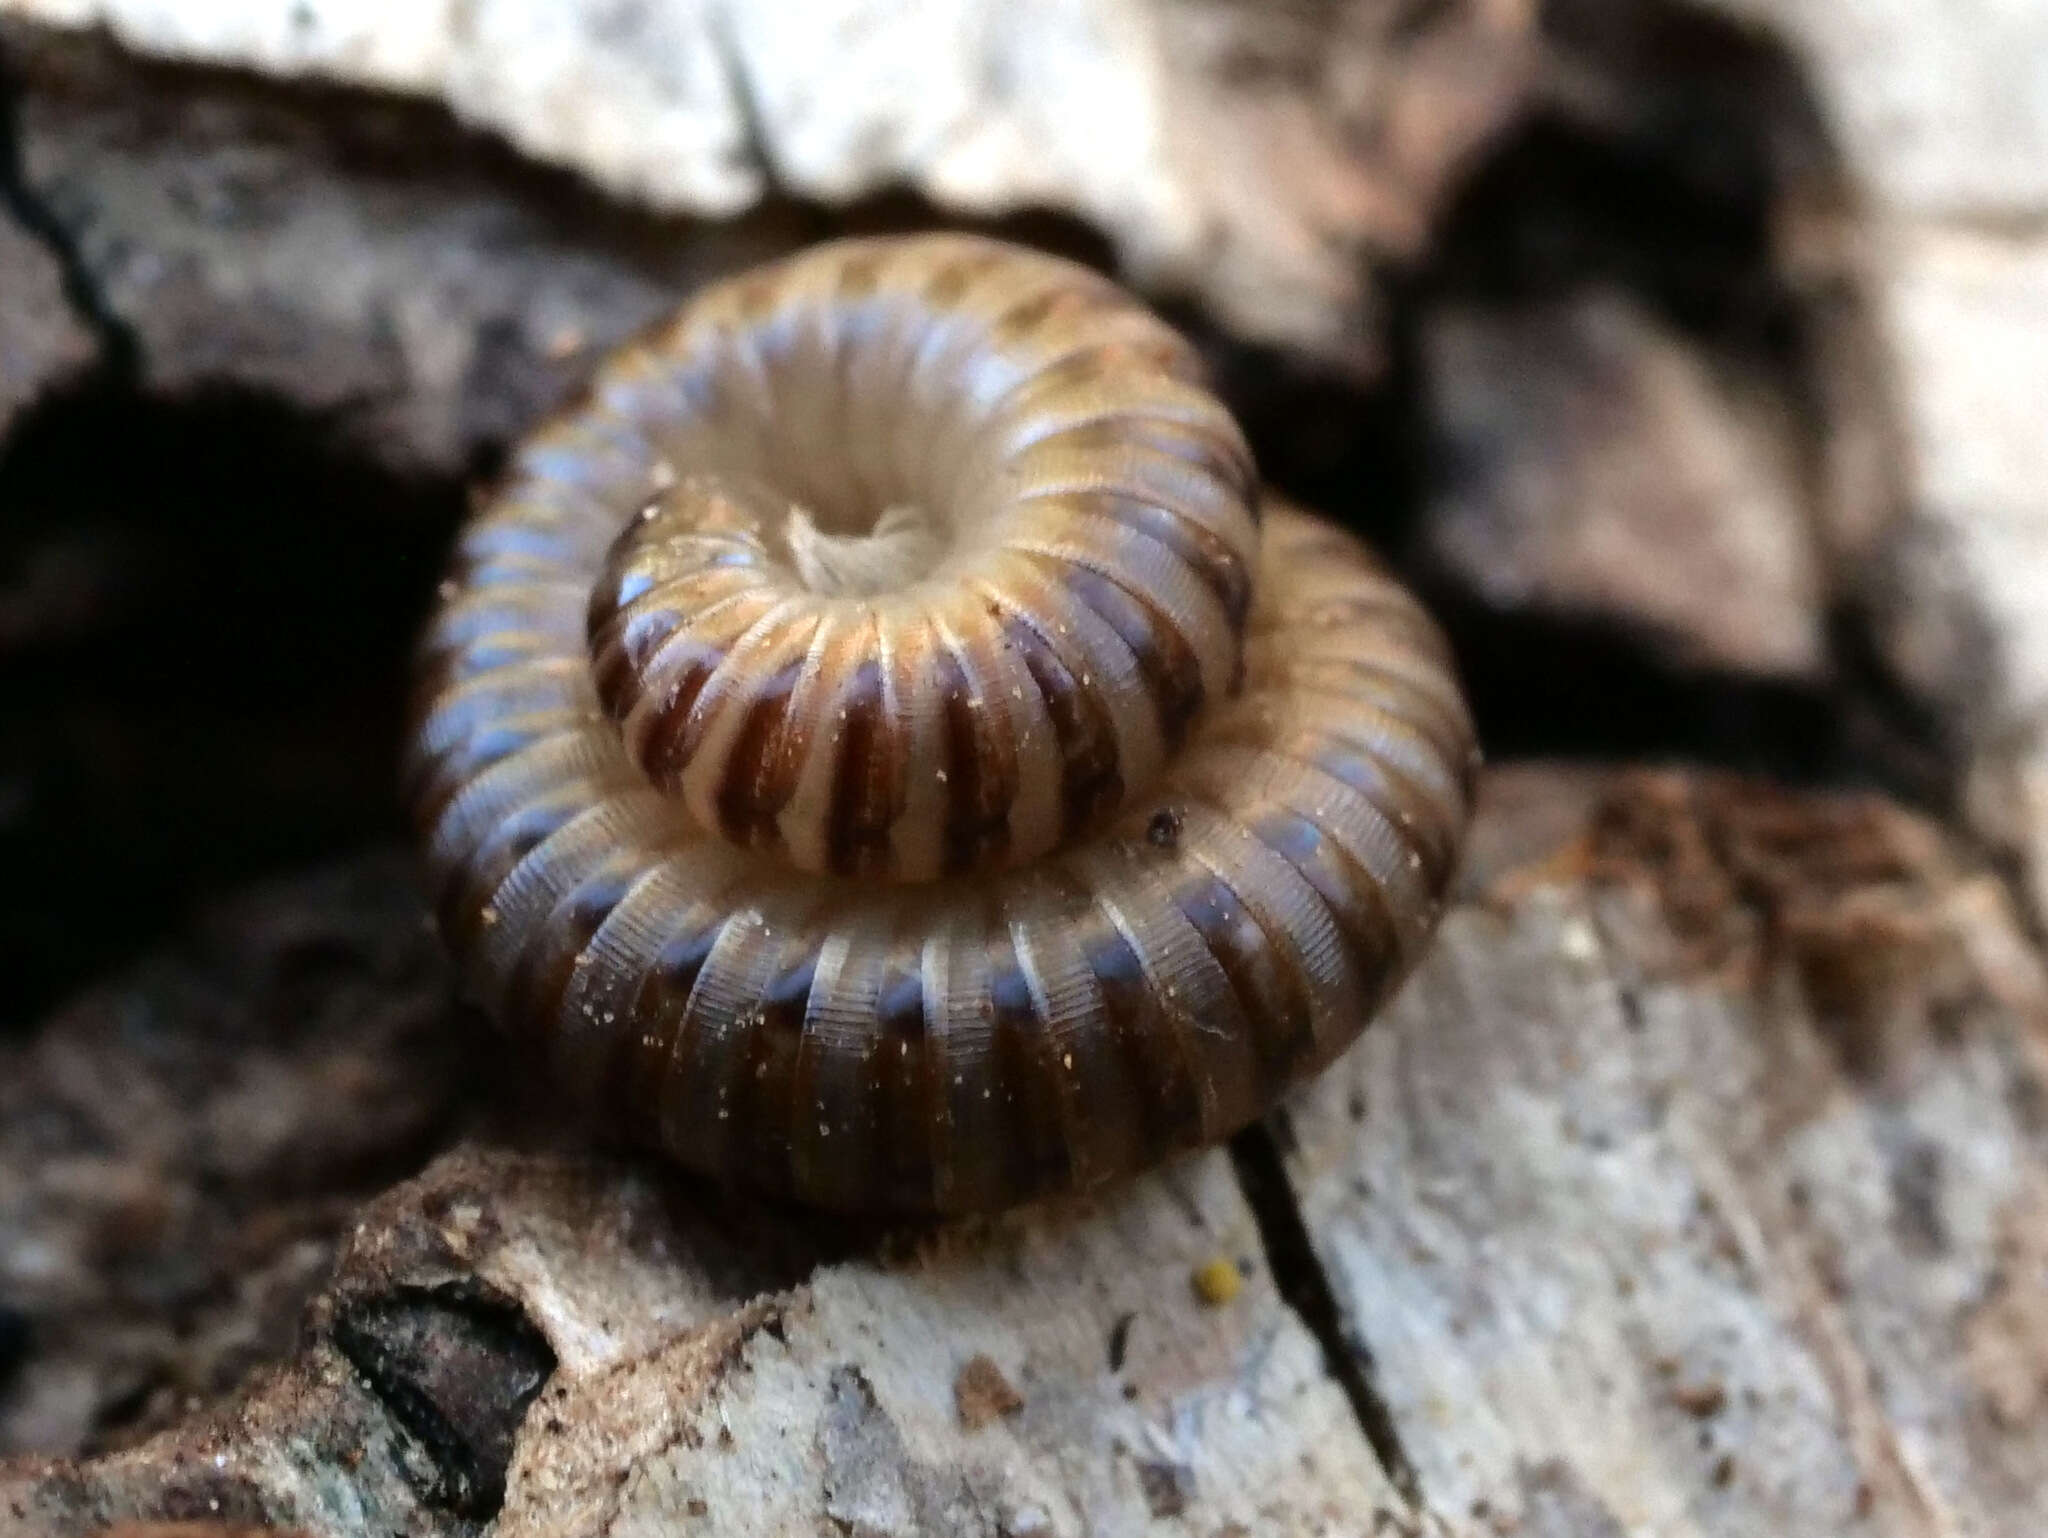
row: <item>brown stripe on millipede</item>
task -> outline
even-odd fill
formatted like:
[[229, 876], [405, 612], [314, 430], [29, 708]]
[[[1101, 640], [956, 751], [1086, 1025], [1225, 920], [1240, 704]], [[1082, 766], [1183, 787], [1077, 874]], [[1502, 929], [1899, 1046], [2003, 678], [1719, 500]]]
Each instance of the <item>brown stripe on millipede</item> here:
[[561, 1005], [573, 971], [585, 946], [645, 870], [640, 851], [625, 848], [616, 852], [558, 901], [543, 928], [546, 941], [531, 948], [516, 962], [508, 990], [507, 1025], [521, 1036], [544, 1037]]
[[1306, 731], [1291, 743], [1275, 744], [1275, 752], [1314, 766], [1359, 793], [1410, 841], [1419, 857], [1431, 865], [1447, 864], [1454, 854], [1458, 831], [1453, 819], [1444, 815], [1443, 802], [1403, 771], [1401, 763], [1391, 755], [1376, 755], [1363, 744], [1328, 731]]
[[1399, 974], [1403, 958], [1400, 931], [1382, 890], [1358, 861], [1305, 811], [1276, 810], [1250, 824], [1251, 832], [1284, 859], [1319, 893], [1349, 946], [1368, 997], [1380, 998]]
[[786, 1195], [790, 1166], [785, 1152], [794, 1138], [794, 1122], [814, 1113], [796, 1098], [798, 1054], [818, 960], [817, 950], [798, 939], [787, 948], [763, 989], [752, 1030], [734, 1075], [728, 1108], [733, 1129], [726, 1157], [737, 1167], [762, 1171], [764, 1191]]
[[928, 1049], [930, 1031], [918, 951], [904, 949], [899, 942], [891, 948], [878, 990], [875, 1016], [878, 1045], [875, 1061], [880, 1176], [878, 1193], [893, 1207], [914, 1210], [930, 1205], [933, 1198], [933, 1146], [929, 1130], [940, 1116], [941, 1092], [938, 1069]]
[[1138, 664], [1168, 752], [1178, 752], [1202, 707], [1205, 693], [1197, 656], [1171, 621], [1150, 601], [1102, 574], [1069, 561], [1061, 581], [1120, 638]]
[[838, 293], [846, 299], [863, 299], [876, 289], [883, 260], [879, 255], [855, 258], [844, 264], [839, 275]]
[[1015, 799], [1017, 766], [1014, 746], [1003, 729], [992, 724], [987, 703], [977, 700], [965, 663], [951, 645], [943, 645], [934, 658], [941, 676], [940, 695], [943, 705], [946, 811], [944, 825], [944, 870], [949, 874], [990, 866], [1000, 861], [1009, 843], [1009, 811]]
[[987, 272], [996, 263], [990, 254], [963, 252], [935, 266], [923, 287], [923, 295], [935, 308], [944, 309], [962, 298], [975, 280]]
[[1123, 789], [1114, 724], [1097, 696], [1081, 686], [1033, 623], [1013, 612], [1002, 621], [1004, 638], [1024, 664], [1046, 706], [1063, 765], [1060, 793], [1063, 835], [1070, 838], [1122, 798]]
[[827, 822], [829, 869], [842, 876], [867, 876], [881, 870], [886, 862], [892, 828], [901, 814], [902, 737], [885, 713], [885, 686], [881, 661], [870, 656], [858, 663], [852, 680], [840, 696], [840, 737], [831, 778], [831, 804]]
[[664, 1090], [683, 1012], [722, 929], [722, 914], [708, 907], [695, 907], [680, 916], [681, 922], [652, 955], [627, 1016], [632, 1025], [619, 1036], [620, 1049], [611, 1066], [606, 1100], [621, 1111], [627, 1132], [644, 1142], [659, 1135]]
[[1162, 416], [1134, 422], [1108, 417], [1075, 422], [1032, 440], [1023, 453], [1038, 453], [1051, 448], [1068, 452], [1115, 447], [1126, 452], [1145, 450], [1201, 472], [1241, 496], [1249, 496], [1253, 473], [1244, 446], [1235, 438], [1204, 430], [1200, 425]]
[[1155, 996], [1140, 957], [1125, 935], [1098, 906], [1090, 916], [1081, 942], [1090, 967], [1100, 984], [1104, 1007], [1104, 1025], [1118, 1046], [1133, 1085], [1141, 1086], [1131, 1110], [1149, 1161], [1201, 1142], [1205, 1127], [1203, 1093], [1195, 1067]]
[[[623, 616], [596, 629], [591, 638], [592, 674], [600, 704], [612, 719], [621, 719], [630, 706], [633, 676], [673, 639], [684, 623], [681, 613], [669, 608], [637, 615]], [[699, 688], [710, 670], [706, 666], [695, 681]]]
[[722, 831], [733, 843], [764, 850], [778, 849], [783, 841], [777, 819], [793, 794], [810, 728], [808, 722], [791, 711], [792, 698], [805, 671], [805, 659], [797, 657], [753, 684], [741, 723], [722, 766], [716, 801]]
[[1296, 1065], [1312, 1050], [1314, 1039], [1311, 1010], [1306, 991], [1284, 947], [1273, 945], [1237, 891], [1213, 872], [1197, 867], [1182, 871], [1173, 891], [1176, 903], [1223, 970], [1246, 1018], [1259, 1024], [1252, 1034], [1252, 1052], [1264, 1076], [1261, 1095], [1278, 1094]]
[[1128, 495], [1083, 492], [1064, 494], [1063, 501], [1095, 512], [1163, 546], [1192, 571], [1223, 608], [1233, 630], [1242, 631], [1250, 604], [1252, 589], [1251, 575], [1235, 551], [1205, 526]]
[[[659, 644], [647, 659], [644, 676], [618, 699], [604, 701], [607, 714], [620, 723], [627, 745], [649, 780], [666, 789], [674, 789], [700, 745], [713, 706], [729, 698], [742, 681], [734, 676], [718, 677], [740, 643], [758, 622], [766, 604], [763, 599], [724, 605], [716, 615], [700, 615]], [[716, 678], [723, 689], [706, 691]]]
[[[664, 786], [677, 785], [694, 752], [701, 730], [694, 710], [703, 690], [723, 662], [723, 654], [705, 650], [694, 653], [672, 670], [664, 709], [628, 721], [628, 731], [634, 731], [641, 759], [654, 783]], [[607, 705], [607, 713], [617, 720], [617, 713]]]
[[1058, 287], [1048, 289], [1015, 304], [995, 316], [991, 324], [991, 335], [1000, 344], [1013, 343], [1044, 326], [1056, 317], [1072, 318], [1077, 312], [1100, 303], [1096, 296], [1074, 287]]
[[1378, 677], [1361, 668], [1336, 679], [1325, 678], [1313, 663], [1296, 665], [1288, 670], [1288, 680], [1301, 700], [1319, 708], [1325, 717], [1343, 716], [1354, 731], [1369, 731], [1372, 721], [1389, 717], [1401, 721], [1439, 762], [1437, 778], [1442, 785], [1455, 785], [1459, 778], [1457, 762], [1447, 755], [1457, 744], [1471, 740], [1463, 718], [1431, 699], [1404, 688], [1397, 679]]
[[1048, 1034], [1007, 928], [993, 923], [989, 942], [991, 1054], [994, 1061], [994, 1112], [1003, 1124], [1000, 1145], [1009, 1155], [1000, 1177], [1009, 1193], [1068, 1188], [1074, 1180], [1073, 1142], [1078, 1133], [1069, 1097], [1063, 1094]]
[[498, 886], [517, 864], [555, 832], [586, 810], [589, 803], [574, 786], [522, 807], [502, 821], [482, 845], [461, 864], [449, 869], [438, 905], [441, 926], [459, 946], [472, 942], [478, 930], [496, 922], [496, 912], [490, 901]]
[[[1033, 411], [1048, 402], [1057, 402], [1063, 394], [1091, 388], [1099, 388], [1129, 353], [1104, 342], [1068, 342], [1056, 347], [1048, 346], [1040, 355], [1038, 369], [985, 403], [981, 432], [1006, 442], [1019, 420], [1028, 420]], [[1113, 301], [1107, 299], [1095, 308], [1108, 312]], [[1176, 343], [1151, 344], [1171, 349]], [[1076, 306], [1077, 318], [1088, 307]]]
[[1096, 916], [1092, 894], [1056, 862], [1049, 862], [1009, 895], [1003, 919], [1019, 964], [1029, 975], [1042, 1041], [1042, 1071], [1048, 1078], [1048, 1095], [1056, 1097], [1066, 1138], [1071, 1181], [1081, 1189], [1099, 1183], [1104, 1177], [1148, 1161], [1156, 1151], [1148, 1144], [1148, 1130], [1127, 1113], [1139, 1089], [1150, 1082], [1149, 1075], [1134, 1070], [1130, 1046], [1111, 1030], [1077, 1028], [1081, 1022], [1100, 1020], [1104, 1012], [1101, 982], [1087, 966], [1082, 936]]

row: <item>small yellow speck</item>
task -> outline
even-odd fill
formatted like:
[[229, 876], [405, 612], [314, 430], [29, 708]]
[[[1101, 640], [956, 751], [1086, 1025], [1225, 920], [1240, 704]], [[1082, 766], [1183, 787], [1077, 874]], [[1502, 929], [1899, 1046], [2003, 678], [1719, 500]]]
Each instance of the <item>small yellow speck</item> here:
[[1562, 926], [1559, 937], [1560, 949], [1568, 959], [1584, 964], [1596, 960], [1600, 954], [1599, 938], [1591, 925], [1582, 919], [1571, 919]]
[[1215, 1307], [1224, 1306], [1235, 1300], [1243, 1288], [1243, 1275], [1234, 1261], [1218, 1256], [1195, 1268], [1190, 1277], [1190, 1285], [1197, 1298], [1205, 1304]]

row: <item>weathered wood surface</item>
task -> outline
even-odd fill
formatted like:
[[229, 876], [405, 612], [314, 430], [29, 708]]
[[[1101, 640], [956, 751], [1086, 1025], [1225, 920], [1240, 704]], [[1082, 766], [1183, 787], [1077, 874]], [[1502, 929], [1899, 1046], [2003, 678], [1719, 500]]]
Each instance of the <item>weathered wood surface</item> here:
[[618, 196], [671, 215], [728, 218], [781, 196], [836, 202], [905, 187], [960, 215], [1058, 209], [1105, 231], [1129, 268], [1162, 289], [1196, 292], [1245, 332], [1356, 365], [1372, 356], [1366, 254], [1419, 248], [1441, 188], [1516, 102], [1534, 60], [1533, 8], [1521, 0], [1457, 0], [1423, 15], [1391, 0], [1320, 11], [1215, 0], [1113, 0], [1085, 7], [958, 0], [912, 6], [825, 0], [636, 7], [507, 0], [463, 7], [304, 5], [294, 9], [207, 0], [177, 5], [4, 0], [0, 13], [66, 27], [100, 25], [142, 53], [434, 98], [542, 163], [571, 167]]
[[1377, 1388], [1432, 1511], [1505, 1531], [1781, 1533], [2020, 1534], [2048, 1523], [2048, 1276], [2042, 1244], [2048, 1209], [2048, 992], [2002, 888], [1926, 825], [1876, 800], [1808, 801], [1746, 783], [1668, 774], [1609, 784], [1586, 825], [1542, 864], [1488, 872], [1388, 1024], [1296, 1104], [1286, 1123], [1289, 1175], [1350, 1336], [1371, 1354]]
[[[84, 1463], [13, 1465], [0, 1504], [25, 1534], [75, 1535], [111, 1518], [225, 1514], [342, 1535], [373, 1531], [504, 1533], [909, 1534], [1707, 1533], [2033, 1534], [2048, 1517], [2048, 987], [2001, 884], [1931, 825], [1876, 799], [1800, 796], [1727, 777], [1523, 769], [1493, 774], [1466, 897], [1388, 1021], [1264, 1132], [1094, 1202], [1058, 1204], [969, 1229], [881, 1236], [724, 1202], [634, 1163], [477, 1149], [457, 1153], [363, 1209], [309, 1314], [303, 1348], [220, 1409]], [[1241, 1289], [1197, 1286], [1216, 1259], [1239, 1267]]]

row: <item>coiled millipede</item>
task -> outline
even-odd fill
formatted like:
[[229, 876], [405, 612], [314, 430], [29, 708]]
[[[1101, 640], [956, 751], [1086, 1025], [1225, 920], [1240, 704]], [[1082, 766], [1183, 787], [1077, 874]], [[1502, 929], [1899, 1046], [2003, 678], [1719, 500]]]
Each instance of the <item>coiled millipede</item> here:
[[1432, 934], [1465, 827], [1475, 758], [1470, 723], [1438, 631], [1348, 535], [1267, 498], [1264, 520], [1250, 451], [1186, 341], [1109, 281], [1064, 260], [950, 234], [837, 242], [714, 285], [603, 366], [584, 399], [534, 432], [463, 534], [426, 640], [407, 780], [448, 940], [489, 1013], [543, 1054], [552, 1086], [693, 1170], [831, 1207], [916, 1212], [984, 1211], [1051, 1190], [1086, 1188], [1241, 1128], [1354, 1039]]

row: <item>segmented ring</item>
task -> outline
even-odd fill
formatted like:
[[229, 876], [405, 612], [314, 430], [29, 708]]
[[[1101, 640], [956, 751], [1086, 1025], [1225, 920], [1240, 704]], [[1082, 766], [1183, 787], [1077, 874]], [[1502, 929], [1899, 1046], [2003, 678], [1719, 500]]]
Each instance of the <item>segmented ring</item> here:
[[1350, 1042], [1409, 968], [1434, 926], [1468, 817], [1473, 735], [1441, 638], [1422, 610], [1347, 535], [1269, 500], [1262, 530], [1252, 457], [1186, 341], [1104, 279], [1070, 263], [964, 236], [838, 242], [705, 290], [663, 328], [612, 356], [587, 396], [520, 445], [504, 482], [465, 531], [426, 642], [407, 780], [449, 940], [493, 1017], [537, 1043], [563, 1091], [694, 1170], [833, 1207], [948, 1212], [991, 1209], [1050, 1190], [1086, 1188], [1239, 1129]]

